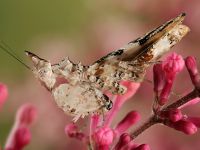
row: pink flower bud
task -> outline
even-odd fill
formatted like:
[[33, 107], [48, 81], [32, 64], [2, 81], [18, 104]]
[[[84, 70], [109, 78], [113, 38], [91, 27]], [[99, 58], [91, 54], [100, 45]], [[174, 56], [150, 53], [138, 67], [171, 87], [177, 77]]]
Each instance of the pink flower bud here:
[[135, 150], [135, 148], [139, 145], [137, 144], [136, 144], [132, 141], [129, 142], [129, 143], [123, 146], [120, 150]]
[[180, 120], [184, 117], [183, 116], [180, 110], [178, 109], [171, 109], [169, 110], [165, 110], [160, 112], [160, 117], [167, 119], [168, 119], [173, 122], [175, 122]]
[[186, 119], [190, 121], [194, 124], [195, 124], [196, 127], [200, 128], [200, 117], [189, 117]]
[[8, 96], [8, 90], [5, 84], [0, 83], [0, 109], [6, 100]]
[[195, 57], [191, 56], [188, 56], [185, 60], [185, 64], [189, 72], [193, 74], [191, 75], [195, 75], [198, 74], [197, 64], [196, 61]]
[[184, 132], [184, 133], [189, 135], [193, 134], [197, 132], [197, 128], [194, 123], [190, 122], [192, 121], [184, 120], [180, 120], [178, 121], [173, 123], [172, 122], [170, 126], [177, 130]]
[[120, 137], [118, 142], [115, 147], [114, 150], [121, 150], [123, 146], [124, 146], [130, 142], [131, 140], [131, 138], [129, 134], [127, 133], [123, 133]]
[[70, 137], [73, 137], [74, 135], [74, 133], [75, 135], [78, 129], [78, 127], [73, 123], [69, 123], [71, 124], [66, 125], [65, 129], [65, 133]]
[[79, 140], [84, 140], [85, 138], [85, 134], [79, 131], [77, 126], [73, 123], [69, 124], [65, 127], [65, 134], [72, 138], [75, 138]]
[[16, 150], [20, 150], [24, 147], [30, 143], [31, 138], [31, 134], [28, 128], [26, 127], [21, 127], [19, 128], [18, 128], [15, 134], [16, 143], [14, 144], [16, 144], [15, 148]]
[[188, 71], [190, 75], [190, 77], [192, 81], [192, 82], [196, 87], [200, 88], [200, 75], [198, 70], [197, 67], [196, 61], [194, 57], [190, 56], [186, 58], [185, 63]]
[[115, 130], [118, 134], [119, 135], [126, 131], [126, 130], [137, 122], [139, 121], [140, 117], [139, 113], [135, 111], [132, 111], [130, 112], [125, 116], [123, 120], [120, 121], [115, 129]]
[[157, 93], [163, 89], [165, 81], [165, 74], [163, 70], [162, 64], [155, 64], [153, 67], [153, 72], [154, 86], [154, 91]]
[[95, 149], [98, 150], [110, 150], [110, 146], [108, 145], [97, 145]]
[[16, 119], [19, 123], [20, 124], [30, 125], [34, 120], [35, 122], [35, 120], [37, 116], [37, 111], [35, 107], [31, 104], [25, 104], [23, 105], [19, 108], [17, 112]]
[[177, 74], [178, 73], [183, 69], [184, 65], [184, 61], [181, 55], [175, 54], [177, 53], [172, 53], [171, 55], [167, 57], [166, 61], [164, 61], [163, 66], [164, 72], [165, 70], [165, 75], [166, 81], [164, 86], [160, 95], [160, 99], [159, 103], [160, 105], [164, 105], [167, 101], [169, 97], [172, 87], [175, 77]]
[[105, 119], [104, 126], [107, 127], [110, 125], [114, 117], [124, 103], [130, 98], [134, 95], [140, 86], [140, 83], [136, 83], [128, 81], [124, 81], [120, 83], [127, 88], [127, 90], [125, 94], [121, 95], [114, 96], [115, 100], [115, 102], [112, 109], [111, 110], [107, 115]]
[[11, 131], [7, 139], [5, 146], [5, 150], [20, 150], [26, 145], [30, 142], [31, 136], [31, 134], [28, 128], [29, 125], [35, 120], [37, 112], [36, 109], [32, 105], [28, 104], [23, 104], [19, 109], [16, 115], [16, 119]]
[[137, 147], [132, 150], [150, 150], [150, 149], [149, 145], [145, 144], [142, 144]]
[[168, 56], [164, 62], [163, 66], [165, 71], [166, 72], [168, 76], [173, 76], [177, 73], [181, 71], [184, 67], [185, 63], [183, 58], [182, 56], [175, 53], [172, 53], [172, 54]]
[[16, 130], [13, 130], [12, 134], [12, 138], [10, 138], [7, 142], [5, 146], [5, 150], [22, 150], [25, 146], [29, 144], [31, 139], [31, 134], [28, 128], [24, 126], [19, 126], [21, 127], [14, 129]]
[[95, 132], [93, 137], [95, 142], [97, 146], [110, 146], [111, 143], [112, 145], [113, 140], [115, 135], [113, 130], [109, 128], [105, 127], [101, 128]]
[[164, 106], [162, 105], [166, 104], [167, 100], [168, 101], [170, 94], [172, 88], [173, 82], [171, 82], [167, 81], [164, 86], [164, 87], [161, 92], [159, 102], [158, 100], [159, 105]]

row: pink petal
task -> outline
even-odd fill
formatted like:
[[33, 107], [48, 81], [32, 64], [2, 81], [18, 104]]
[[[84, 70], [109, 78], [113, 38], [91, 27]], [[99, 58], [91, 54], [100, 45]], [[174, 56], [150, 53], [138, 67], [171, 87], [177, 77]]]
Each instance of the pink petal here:
[[73, 123], [69, 123], [71, 124], [66, 125], [65, 129], [65, 133], [70, 137], [72, 137], [74, 134], [75, 133], [78, 131], [78, 127]]
[[20, 150], [26, 145], [30, 142], [31, 136], [31, 134], [28, 127], [35, 119], [37, 114], [35, 107], [30, 104], [23, 104], [18, 110], [16, 116], [15, 122], [9, 135], [6, 141], [5, 148], [5, 150]]
[[188, 69], [192, 75], [194, 75], [198, 74], [197, 63], [196, 62], [196, 58], [192, 56], [188, 56], [185, 60], [185, 64]]
[[134, 95], [140, 86], [140, 83], [136, 83], [128, 81], [123, 81], [122, 84], [123, 85], [127, 87], [127, 91], [124, 95], [120, 95], [114, 96], [114, 100], [115, 98], [113, 108], [111, 110], [107, 115], [105, 119], [104, 126], [106, 126], [106, 127], [110, 126], [111, 123], [114, 117], [124, 103], [125, 102]]
[[195, 57], [190, 56], [186, 58], [185, 63], [188, 71], [190, 75], [190, 77], [192, 81], [192, 82], [196, 87], [200, 88], [200, 76], [199, 72], [197, 68], [197, 65]]
[[110, 150], [110, 146], [108, 145], [97, 145], [96, 148], [98, 150]]
[[79, 140], [85, 140], [85, 134], [83, 132], [79, 131], [77, 126], [73, 123], [69, 123], [71, 124], [66, 125], [65, 130], [65, 134], [72, 138], [75, 138]]
[[140, 145], [137, 147], [132, 150], [150, 150], [150, 149], [149, 145], [145, 144], [141, 144], [143, 145]]
[[163, 70], [162, 64], [155, 64], [153, 67], [153, 71], [154, 85], [154, 91], [157, 93], [163, 89], [165, 82], [165, 74]]
[[165, 79], [166, 81], [161, 92], [160, 97], [159, 103], [161, 106], [165, 104], [168, 101], [170, 94], [174, 81], [175, 78], [178, 72], [179, 73], [184, 68], [184, 64], [185, 64], [183, 59], [182, 56], [175, 53], [172, 53], [171, 55], [166, 58], [166, 59], [163, 63], [163, 69], [165, 73]]
[[115, 129], [115, 130], [118, 134], [119, 135], [123, 133], [124, 132], [133, 125], [137, 122], [139, 121], [140, 117], [139, 113], [135, 111], [132, 111], [128, 113], [124, 118], [124, 119], [119, 122]]
[[19, 108], [17, 112], [16, 119], [19, 123], [20, 124], [30, 125], [32, 122], [36, 120], [37, 115], [37, 111], [35, 107], [36, 106], [34, 106], [31, 104], [25, 104], [23, 105]]
[[197, 128], [194, 123], [190, 122], [192, 121], [184, 120], [179, 120], [179, 121], [172, 123], [170, 126], [177, 130], [184, 132], [184, 133], [189, 135], [193, 134], [197, 132]]
[[95, 132], [93, 137], [96, 144], [96, 145], [103, 146], [110, 146], [110, 143], [111, 145], [115, 136], [115, 134], [113, 130], [109, 128], [105, 127], [104, 127], [102, 128], [101, 128]]
[[160, 112], [160, 117], [165, 118], [163, 119], [167, 119], [173, 122], [176, 122], [182, 119], [183, 117], [182, 112], [178, 109], [171, 109], [169, 110], [165, 110]]
[[175, 74], [181, 71], [182, 71], [182, 68], [183, 70], [185, 64], [184, 60], [182, 56], [177, 54], [175, 52], [173, 53], [167, 57], [163, 64], [164, 70], [169, 74]]
[[8, 90], [6, 85], [2, 83], [0, 83], [0, 109], [6, 100], [8, 96]]
[[19, 150], [21, 149], [30, 143], [31, 138], [31, 134], [28, 128], [26, 127], [21, 127], [17, 129], [16, 132], [15, 136], [16, 142], [15, 144], [16, 148], [14, 149]]
[[131, 138], [129, 134], [128, 133], [124, 133], [120, 136], [119, 140], [114, 149], [117, 150], [121, 150], [123, 146], [127, 145], [131, 140]]
[[166, 83], [165, 81], [165, 84], [160, 94], [160, 98], [158, 102], [162, 107], [165, 103], [166, 105], [167, 100], [168, 101], [171, 91], [173, 85], [173, 81], [169, 81], [169, 79]]
[[22, 150], [25, 146], [29, 144], [31, 139], [31, 134], [28, 128], [24, 126], [20, 126], [13, 131], [15, 132], [12, 132], [12, 137], [7, 141], [5, 146], [5, 150]]
[[196, 127], [200, 128], [200, 117], [188, 117], [187, 120], [188, 120], [195, 124]]

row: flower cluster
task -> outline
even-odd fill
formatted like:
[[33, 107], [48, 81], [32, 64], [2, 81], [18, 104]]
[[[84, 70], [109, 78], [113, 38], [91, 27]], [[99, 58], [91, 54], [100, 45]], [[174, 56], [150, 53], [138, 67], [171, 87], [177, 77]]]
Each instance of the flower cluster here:
[[[112, 147], [117, 150], [119, 150], [123, 147], [126, 149], [141, 150], [148, 150], [149, 146], [145, 144], [141, 144], [141, 145], [136, 144], [131, 141], [131, 136], [127, 133], [124, 132], [128, 131], [126, 130], [135, 124], [140, 120], [140, 116], [138, 112], [136, 111], [131, 111], [128, 113], [126, 115], [118, 124], [111, 128], [111, 124], [113, 119], [124, 103], [135, 94], [140, 85], [139, 83], [134, 83], [126, 81], [125, 81], [120, 84], [122, 84], [128, 88], [127, 92], [123, 95], [115, 95], [107, 94], [113, 99], [114, 103], [113, 107], [109, 113], [102, 119], [99, 115], [95, 115], [91, 116], [90, 127], [90, 133], [87, 135], [79, 130], [77, 126], [73, 123], [66, 126], [65, 131], [68, 136], [71, 137], [78, 139], [89, 145], [91, 147], [95, 149], [106, 150], [110, 149]], [[127, 146], [125, 147], [123, 146], [125, 145]]]
[[[26, 145], [30, 143], [31, 137], [30, 129], [29, 129], [31, 124], [35, 121], [37, 114], [36, 108], [33, 105], [29, 104], [23, 104], [18, 110], [16, 114], [15, 122], [6, 141], [5, 145], [4, 150], [22, 150]], [[0, 109], [3, 105], [3, 104], [6, 100], [8, 95], [8, 91], [6, 86], [5, 85], [1, 83], [0, 86]]]
[[131, 136], [127, 133], [125, 133], [127, 130], [129, 128], [140, 120], [140, 116], [138, 112], [136, 111], [130, 111], [116, 126], [112, 127], [111, 126], [112, 121], [115, 116], [125, 102], [135, 94], [140, 85], [141, 84], [137, 83], [125, 82], [125, 81], [121, 83], [128, 88], [127, 92], [123, 95], [116, 95], [114, 96], [110, 94], [108, 94], [115, 102], [111, 111], [102, 119], [99, 115], [95, 115], [91, 116], [90, 127], [90, 133], [87, 135], [79, 130], [77, 126], [73, 123], [66, 126], [65, 130], [67, 135], [70, 137], [72, 137], [80, 140], [87, 144], [91, 147], [96, 149], [107, 150], [111, 148], [112, 147], [117, 150], [119, 150], [125, 145], [126, 145], [125, 149], [130, 148], [128, 149], [140, 150], [145, 149], [143, 150], [148, 150], [149, 146], [145, 144], [138, 145], [132, 142], [131, 141]]
[[[161, 63], [155, 64], [153, 68], [154, 80], [154, 92], [155, 98], [154, 98], [152, 111], [153, 113], [148, 120], [137, 129], [129, 133], [126, 132], [128, 128], [129, 128], [135, 124], [140, 120], [140, 116], [139, 112], [133, 110], [126, 115], [117, 125], [111, 126], [112, 121], [121, 108], [124, 103], [131, 97], [135, 94], [140, 85], [139, 83], [133, 83], [128, 81], [124, 81], [120, 83], [127, 87], [127, 92], [123, 95], [115, 95], [107, 94], [114, 103], [113, 107], [109, 113], [102, 119], [99, 115], [95, 115], [91, 116], [90, 120], [90, 129], [88, 134], [80, 130], [77, 125], [73, 123], [66, 126], [65, 132], [69, 137], [79, 139], [92, 149], [105, 150], [111, 149], [120, 150], [150, 150], [150, 147], [146, 144], [137, 144], [133, 141], [137, 136], [153, 125], [159, 123], [163, 124], [167, 126], [182, 132], [186, 134], [194, 134], [200, 126], [200, 117], [193, 117], [183, 114], [181, 110], [189, 105], [197, 104], [200, 100], [200, 75], [197, 68], [196, 62], [194, 57], [188, 57], [184, 60], [181, 56], [173, 52], [166, 60]], [[194, 84], [195, 88], [193, 91], [180, 99], [169, 105], [167, 105], [171, 95], [173, 86], [175, 80], [177, 75], [182, 71], [185, 65], [189, 73], [193, 84]]]
[[160, 109], [168, 102], [174, 81], [177, 74], [181, 72], [185, 65], [190, 75], [192, 82], [194, 85], [196, 90], [199, 90], [200, 79], [200, 75], [197, 68], [196, 62], [194, 57], [187, 57], [184, 62], [184, 60], [181, 56], [174, 53], [168, 57], [164, 63], [154, 65], [154, 90], [155, 96], [154, 111], [155, 115], [160, 122], [170, 127], [180, 131], [186, 134], [192, 134], [196, 133], [199, 126], [200, 120], [200, 118], [196, 117], [190, 117], [185, 114], [183, 115], [181, 111], [181, 109], [182, 109], [187, 106], [199, 102], [199, 98], [192, 99], [183, 105], [179, 107], [174, 105], [175, 106], [172, 105], [163, 109]]

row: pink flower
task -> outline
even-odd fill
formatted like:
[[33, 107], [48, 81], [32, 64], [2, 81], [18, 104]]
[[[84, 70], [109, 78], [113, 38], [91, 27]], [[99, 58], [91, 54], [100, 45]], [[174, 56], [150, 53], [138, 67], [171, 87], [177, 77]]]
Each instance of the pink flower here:
[[129, 134], [128, 133], [124, 133], [120, 136], [119, 140], [114, 149], [117, 150], [123, 149], [122, 148], [122, 147], [128, 144], [131, 140], [131, 138]]
[[[131, 111], [117, 124], [115, 129], [111, 129], [110, 127], [106, 126], [100, 128], [95, 132], [93, 137], [95, 142], [98, 147], [101, 147], [101, 149], [109, 149], [110, 146], [113, 142], [114, 138], [117, 138], [122, 134], [130, 127], [136, 123], [140, 118], [140, 117], [139, 113], [135, 111]], [[122, 139], [123, 141], [123, 136]], [[119, 143], [118, 145], [120, 145]]]
[[8, 96], [8, 90], [6, 85], [2, 83], [0, 83], [0, 109], [6, 100]]
[[134, 143], [131, 139], [130, 135], [126, 133], [125, 133], [121, 135], [119, 140], [114, 149], [115, 150], [150, 150], [150, 149], [149, 145], [145, 144], [143, 144], [139, 145]]
[[[98, 115], [96, 114], [91, 117], [90, 128], [90, 133], [87, 135], [83, 134], [86, 137], [90, 147], [103, 150], [107, 150], [114, 147], [114, 150], [150, 150], [149, 145], [145, 144], [137, 144], [133, 141], [136, 137], [147, 129], [151, 126], [155, 124], [160, 123], [189, 135], [196, 133], [198, 128], [200, 127], [200, 117], [188, 117], [185, 115], [183, 115], [180, 109], [192, 104], [195, 104], [199, 102], [199, 98], [193, 99], [192, 98], [200, 96], [198, 95], [197, 91], [192, 91], [192, 92], [173, 103], [164, 107], [161, 107], [166, 104], [166, 103], [169, 98], [176, 75], [182, 70], [184, 66], [184, 62], [183, 58], [175, 53], [171, 54], [163, 64], [158, 64], [154, 65], [154, 93], [156, 96], [154, 105], [158, 107], [153, 107], [154, 113], [147, 121], [137, 129], [129, 134], [124, 132], [140, 120], [140, 116], [138, 112], [134, 111], [129, 112], [118, 124], [114, 125], [114, 129], [111, 125], [113, 119], [116, 115], [122, 106], [128, 99], [134, 95], [138, 88], [139, 88], [140, 84], [134, 83], [127, 81], [120, 83], [127, 88], [127, 92], [123, 95], [114, 95], [114, 96], [109, 93], [109, 98], [113, 98], [114, 105], [110, 112], [103, 119]], [[195, 64], [192, 58], [191, 63], [187, 64], [188, 70], [191, 74], [191, 78], [194, 76], [199, 75]], [[79, 131], [76, 126], [72, 125], [68, 130], [68, 135], [71, 137], [75, 137]], [[194, 82], [200, 82], [199, 78], [195, 78]], [[194, 84], [197, 85], [197, 83]]]
[[[114, 140], [118, 139], [120, 135], [124, 133], [127, 129], [134, 125], [140, 118], [140, 116], [138, 112], [134, 111], [129, 112], [115, 127], [116, 128], [111, 128], [110, 125], [113, 119], [113, 118], [119, 110], [123, 104], [125, 102], [134, 95], [139, 87], [140, 83], [134, 83], [127, 81], [123, 81], [122, 84], [127, 87], [127, 91], [124, 95], [120, 95], [114, 96], [114, 106], [111, 111], [106, 117], [104, 122], [102, 122], [102, 120], [99, 115], [95, 114], [91, 116], [90, 120], [90, 134], [86, 135], [78, 130], [78, 127], [74, 124], [70, 124], [66, 126], [65, 131], [68, 136], [78, 139], [80, 138], [76, 137], [80, 134], [83, 134], [87, 142], [88, 141], [89, 141], [92, 147], [96, 147], [96, 149], [104, 150], [108, 150], [115, 142]], [[110, 97], [112, 97], [111, 94]]]
[[29, 130], [29, 126], [35, 121], [37, 113], [36, 109], [33, 105], [29, 104], [23, 104], [19, 109], [16, 116], [15, 122], [6, 142], [5, 146], [5, 150], [20, 150], [23, 148], [30, 142], [31, 138], [31, 134]]
[[105, 119], [104, 126], [109, 126], [111, 123], [114, 117], [124, 103], [132, 97], [136, 92], [140, 86], [140, 83], [136, 83], [128, 81], [123, 81], [121, 84], [127, 88], [127, 90], [125, 94], [123, 95], [118, 95], [114, 96], [115, 101], [113, 107], [107, 115]]
[[15, 133], [15, 138], [16, 140], [14, 144], [16, 145], [13, 146], [15, 150], [19, 150], [24, 148], [24, 146], [28, 145], [30, 143], [31, 139], [31, 134], [28, 128], [26, 127], [21, 126], [21, 127], [18, 128]]
[[113, 130], [109, 128], [105, 127], [104, 127], [102, 128], [101, 128], [95, 132], [93, 137], [96, 144], [98, 148], [96, 149], [105, 149], [103, 150], [109, 149], [109, 148], [112, 143], [115, 136], [115, 134]]
[[200, 76], [199, 72], [197, 68], [196, 59], [194, 57], [190, 56], [186, 58], [185, 62], [186, 66], [191, 78], [193, 84], [198, 88], [200, 88]]
[[124, 119], [119, 122], [115, 129], [115, 130], [118, 134], [119, 135], [126, 131], [126, 130], [137, 122], [139, 121], [140, 117], [139, 113], [135, 111], [132, 111], [128, 113], [124, 118]]
[[171, 110], [167, 110], [161, 111], [159, 116], [165, 119], [168, 119], [173, 122], [176, 122], [182, 119], [183, 117], [183, 116], [180, 110], [178, 109], [169, 109]]
[[154, 90], [157, 95], [159, 91], [160, 92], [163, 88], [165, 83], [165, 74], [163, 69], [163, 65], [161, 64], [155, 64], [153, 67], [153, 73], [154, 77], [153, 75], [154, 83]]
[[197, 128], [195, 124], [188, 120], [183, 119], [181, 120], [180, 120], [176, 122], [172, 122], [168, 125], [171, 127], [179, 131], [184, 132], [184, 133], [189, 135], [193, 134], [197, 132]]
[[186, 119], [190, 121], [194, 124], [195, 124], [196, 127], [200, 128], [200, 117], [189, 117]]
[[150, 150], [150, 149], [149, 145], [145, 144], [142, 144], [137, 147], [132, 150]]
[[164, 105], [167, 101], [169, 97], [172, 87], [174, 80], [177, 74], [178, 73], [183, 69], [184, 65], [185, 64], [183, 59], [182, 56], [175, 53], [172, 53], [171, 55], [167, 57], [163, 64], [163, 70], [165, 73], [165, 79], [166, 81], [164, 86], [161, 92], [160, 97], [159, 103], [160, 105]]
[[16, 117], [16, 121], [19, 121], [19, 124], [29, 125], [34, 121], [36, 120], [37, 115], [37, 111], [35, 107], [33, 105], [29, 104], [24, 104], [24, 106], [23, 104], [17, 112]]
[[75, 138], [79, 140], [84, 140], [85, 138], [85, 134], [80, 131], [78, 131], [78, 127], [73, 123], [70, 124], [65, 127], [65, 133], [70, 137]]
[[181, 71], [182, 71], [182, 68], [183, 70], [185, 64], [184, 60], [181, 55], [179, 55], [174, 52], [175, 53], [173, 53], [167, 57], [163, 64], [163, 67], [167, 75], [168, 76], [170, 77], [175, 75], [177, 73]]

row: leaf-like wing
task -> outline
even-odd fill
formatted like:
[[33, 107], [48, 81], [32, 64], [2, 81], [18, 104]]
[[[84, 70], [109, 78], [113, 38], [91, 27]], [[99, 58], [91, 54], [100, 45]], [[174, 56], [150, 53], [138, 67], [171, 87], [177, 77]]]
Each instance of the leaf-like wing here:
[[[123, 47], [110, 53], [96, 61], [94, 64], [98, 63], [100, 66], [105, 64], [109, 64], [111, 65], [116, 63], [116, 61], [133, 61], [144, 54], [145, 55], [149, 49], [151, 47], [161, 39], [165, 36], [172, 30], [175, 28], [177, 29], [175, 30], [182, 30], [176, 32], [184, 32], [175, 43], [173, 42], [171, 43], [171, 47], [181, 40], [184, 35], [189, 31], [189, 28], [183, 25], [182, 24], [183, 19], [184, 21], [185, 13], [183, 13], [181, 14], [175, 18], [170, 20], [162, 25], [156, 28], [144, 35], [144, 36], [130, 42]], [[162, 55], [163, 55], [164, 52], [158, 51], [161, 52], [157, 55], [154, 55], [154, 61], [158, 57]], [[169, 41], [174, 39], [168, 39]], [[154, 49], [155, 52], [158, 49]], [[168, 50], [170, 49], [169, 47]]]

